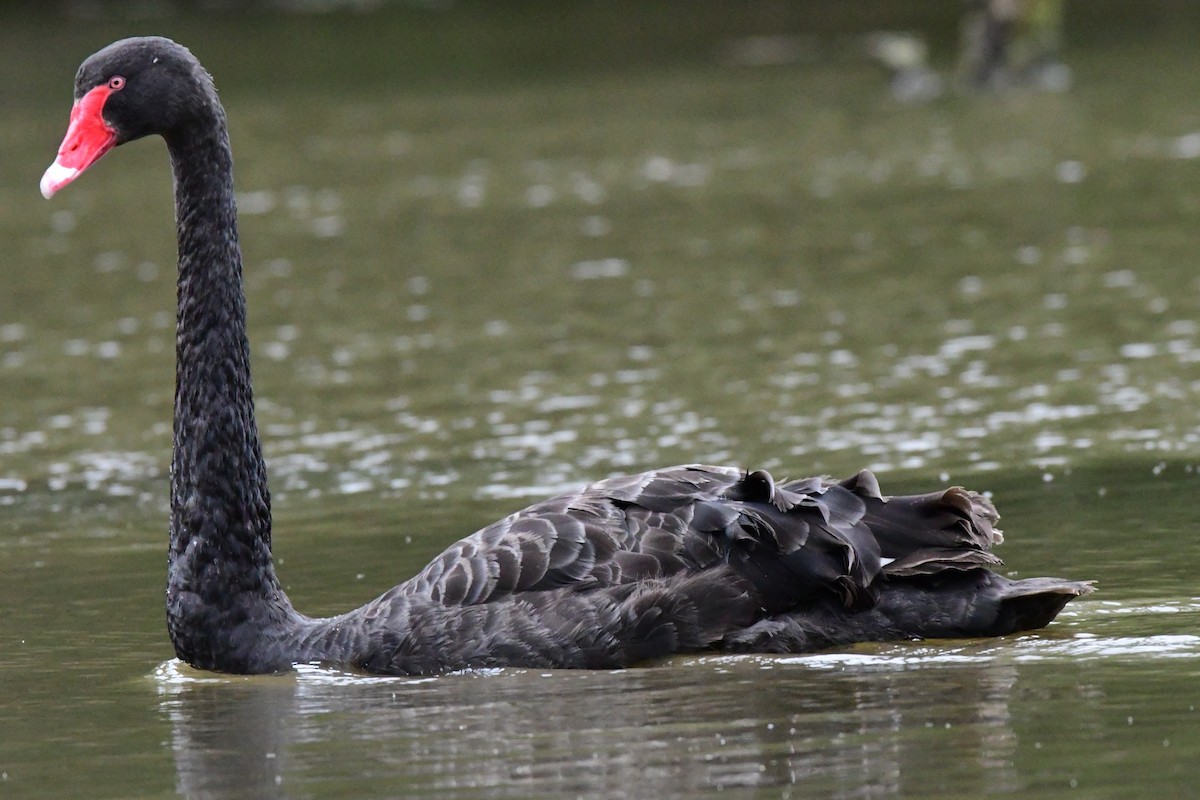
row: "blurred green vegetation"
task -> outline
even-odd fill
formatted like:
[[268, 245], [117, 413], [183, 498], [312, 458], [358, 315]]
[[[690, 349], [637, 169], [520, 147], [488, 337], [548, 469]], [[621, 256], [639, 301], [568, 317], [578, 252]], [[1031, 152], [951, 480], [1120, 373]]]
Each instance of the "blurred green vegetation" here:
[[[6, 81], [6, 93], [39, 92], [45, 65], [59, 58], [69, 61], [113, 39], [134, 34], [154, 32], [191, 42], [199, 32], [209, 33], [202, 57], [248, 86], [301, 86], [312, 81], [368, 89], [381, 81], [411, 90], [438, 90], [459, 81], [557, 79], [565, 73], [606, 73], [709, 63], [724, 41], [743, 36], [813, 36], [809, 59], [834, 63], [847, 57], [836, 40], [875, 30], [909, 30], [928, 39], [934, 63], [945, 66], [953, 62], [964, 3], [959, 0], [927, 0], [917, 3], [888, 0], [751, 0], [735, 3], [640, 0], [583, 0], [579, 2], [471, 2], [435, 4], [382, 3], [364, 10], [344, 8], [321, 13], [282, 13], [278, 3], [223, 4], [90, 1], [57, 3], [6, 3], [0, 13], [0, 62], [5, 76], [22, 75], [21, 82]], [[1121, 59], [1192, 42], [1200, 23], [1200, 5], [1188, 0], [1150, 0], [1134, 3], [1117, 0], [1078, 0], [1067, 5], [1066, 58], [1086, 53], [1101, 59], [1110, 54], [1118, 70]], [[244, 47], [237, 32], [270, 27], [270, 49]], [[30, 59], [13, 37], [32, 37], [42, 41], [38, 57]], [[221, 82], [229, 88], [240, 88], [232, 79]]]

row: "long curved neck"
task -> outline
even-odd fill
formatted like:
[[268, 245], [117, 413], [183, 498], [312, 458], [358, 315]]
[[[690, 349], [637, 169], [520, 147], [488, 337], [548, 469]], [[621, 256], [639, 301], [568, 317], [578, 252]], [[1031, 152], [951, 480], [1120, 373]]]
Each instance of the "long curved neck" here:
[[179, 135], [166, 137], [174, 174], [178, 248], [177, 365], [171, 481], [171, 510], [167, 600], [168, 625], [177, 654], [196, 667], [242, 671], [260, 654], [262, 641], [295, 616], [275, 574], [271, 554], [271, 512], [265, 465], [255, 421], [250, 375], [245, 302], [232, 173], [232, 159], [224, 113], [213, 94], [195, 122]]

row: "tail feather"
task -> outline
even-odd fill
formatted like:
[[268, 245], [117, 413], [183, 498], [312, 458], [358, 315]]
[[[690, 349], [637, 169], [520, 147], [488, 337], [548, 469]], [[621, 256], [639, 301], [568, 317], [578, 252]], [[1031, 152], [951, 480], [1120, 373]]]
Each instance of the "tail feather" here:
[[1049, 624], [1072, 599], [1094, 592], [1093, 582], [1089, 581], [1072, 581], [1056, 578], [1041, 577], [1009, 582], [1002, 588], [999, 599], [999, 607], [994, 625], [997, 635], [1039, 629]]
[[1003, 635], [1046, 627], [1070, 600], [1093, 591], [1091, 584], [1050, 577], [1013, 580], [985, 568], [966, 571], [947, 571], [935, 576], [911, 580], [891, 581], [882, 592], [876, 609], [882, 621], [909, 632], [913, 638], [965, 638]]
[[933, 581], [892, 583], [882, 590], [875, 607], [855, 613], [832, 601], [767, 618], [722, 639], [720, 649], [735, 652], [798, 653], [868, 641], [892, 641], [910, 639], [992, 637], [1039, 629], [1048, 625], [1070, 600], [1094, 591], [1091, 583], [1052, 578], [1036, 578], [1014, 581], [982, 568], [968, 572], [948, 573]]

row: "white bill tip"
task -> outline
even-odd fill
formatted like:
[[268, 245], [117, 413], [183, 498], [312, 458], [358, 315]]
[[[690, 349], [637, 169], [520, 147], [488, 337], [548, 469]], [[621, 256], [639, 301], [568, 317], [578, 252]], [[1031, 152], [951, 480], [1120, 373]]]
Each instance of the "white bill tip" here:
[[49, 200], [57, 191], [72, 180], [80, 173], [79, 169], [64, 166], [55, 161], [45, 172], [40, 182], [40, 188], [42, 195]]

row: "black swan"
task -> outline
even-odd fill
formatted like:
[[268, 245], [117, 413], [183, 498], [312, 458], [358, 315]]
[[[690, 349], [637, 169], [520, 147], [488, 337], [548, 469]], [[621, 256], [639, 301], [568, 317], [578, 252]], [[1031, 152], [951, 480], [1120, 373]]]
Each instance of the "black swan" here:
[[210, 76], [187, 49], [163, 37], [120, 40], [86, 59], [77, 73], [69, 127], [56, 159], [40, 183], [48, 199], [113, 147], [154, 133], [164, 137], [173, 169], [178, 243], [177, 354], [166, 609], [169, 632], [178, 657], [198, 668], [238, 673], [282, 672], [297, 663], [318, 662], [377, 673], [426, 674], [478, 667], [618, 668], [669, 654], [703, 652], [798, 652], [863, 641], [1002, 635], [1046, 626], [1069, 600], [1092, 591], [1088, 583], [1051, 578], [1011, 580], [994, 572], [997, 515], [989, 499], [957, 487], [919, 496], [885, 497], [867, 470], [841, 482], [814, 478], [778, 483], [766, 471], [692, 465], [603, 480], [572, 493], [535, 504], [454, 543], [416, 575], [359, 608], [328, 620], [308, 618], [295, 611], [276, 576], [271, 555], [271, 513], [266, 471], [254, 416], [230, 147], [224, 113]]

